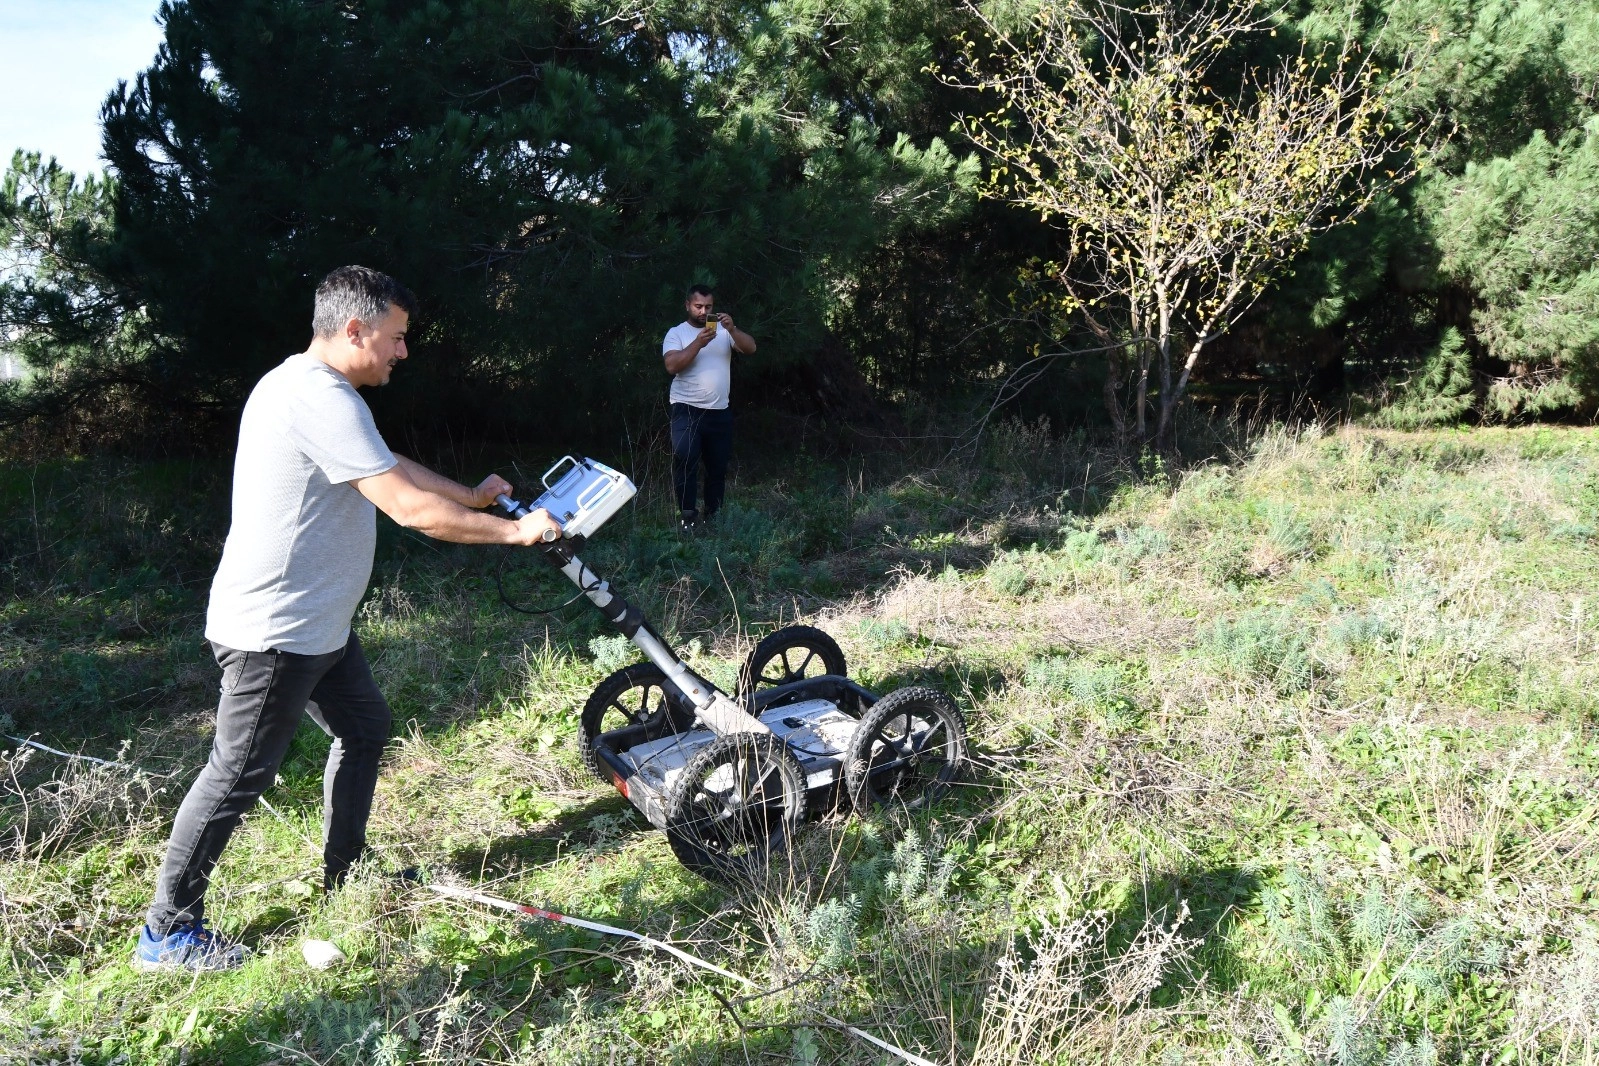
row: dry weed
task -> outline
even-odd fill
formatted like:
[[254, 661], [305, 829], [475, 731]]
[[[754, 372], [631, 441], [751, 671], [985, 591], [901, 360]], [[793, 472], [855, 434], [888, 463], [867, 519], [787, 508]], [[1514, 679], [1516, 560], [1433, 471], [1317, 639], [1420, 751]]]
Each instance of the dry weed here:
[[11, 754], [0, 753], [0, 856], [15, 861], [40, 861], [81, 848], [91, 840], [125, 836], [158, 823], [162, 815], [155, 798], [166, 790], [167, 779], [121, 763], [131, 745], [124, 744], [114, 766], [83, 760], [68, 760], [43, 783], [28, 785], [26, 769], [39, 753], [26, 746]]
[[1154, 1049], [1165, 1026], [1164, 1012], [1149, 1005], [1150, 994], [1173, 976], [1183, 973], [1199, 941], [1180, 934], [1189, 912], [1183, 903], [1168, 924], [1165, 915], [1150, 915], [1125, 951], [1114, 953], [1109, 943], [1110, 917], [1099, 911], [1065, 923], [1046, 921], [1038, 933], [1012, 945], [997, 961], [983, 1006], [981, 1029], [970, 1061], [988, 1066], [1017, 1066], [1049, 1062], [1130, 1062], [1143, 1060]]
[[1506, 1040], [1506, 1049], [1514, 1052], [1514, 1059], [1501, 1055], [1498, 1061], [1504, 1062], [1591, 1066], [1599, 1060], [1599, 939], [1592, 927], [1572, 934], [1570, 951], [1562, 955], [1538, 955], [1523, 972]]

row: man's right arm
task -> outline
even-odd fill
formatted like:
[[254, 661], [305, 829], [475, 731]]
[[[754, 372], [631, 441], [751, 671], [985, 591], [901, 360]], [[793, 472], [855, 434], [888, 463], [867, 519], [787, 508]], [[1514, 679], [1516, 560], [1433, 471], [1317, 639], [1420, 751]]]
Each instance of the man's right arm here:
[[457, 543], [534, 545], [540, 543], [545, 530], [552, 528], [559, 532], [560, 528], [547, 511], [540, 509], [519, 520], [511, 521], [468, 508], [444, 496], [420, 487], [401, 464], [383, 473], [353, 480], [351, 484], [367, 499], [401, 526], [416, 530], [436, 539]]
[[675, 375], [680, 373], [692, 364], [699, 353], [714, 334], [701, 331], [696, 335], [694, 340], [684, 348], [667, 351], [663, 353], [666, 371], [670, 374]]

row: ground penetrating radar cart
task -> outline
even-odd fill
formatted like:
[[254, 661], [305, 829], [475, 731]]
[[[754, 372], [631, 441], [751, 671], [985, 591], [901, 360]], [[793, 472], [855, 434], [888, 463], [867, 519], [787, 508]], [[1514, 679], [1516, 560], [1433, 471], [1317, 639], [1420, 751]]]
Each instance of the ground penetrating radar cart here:
[[647, 659], [613, 672], [597, 686], [581, 713], [580, 734], [590, 768], [613, 785], [665, 835], [682, 864], [709, 878], [736, 878], [754, 873], [771, 853], [783, 850], [806, 816], [848, 805], [859, 811], [882, 801], [914, 806], [926, 803], [954, 777], [965, 758], [965, 726], [960, 710], [948, 696], [927, 686], [908, 687], [880, 697], [847, 678], [843, 652], [825, 632], [798, 624], [777, 630], [759, 641], [740, 671], [736, 693], [726, 694], [688, 668], [638, 610], [589, 569], [577, 554], [585, 542], [636, 493], [628, 477], [594, 460], [564, 457], [543, 475], [544, 493], [528, 506], [502, 495], [497, 503], [515, 518], [544, 507], [562, 527], [563, 536], [537, 547]]

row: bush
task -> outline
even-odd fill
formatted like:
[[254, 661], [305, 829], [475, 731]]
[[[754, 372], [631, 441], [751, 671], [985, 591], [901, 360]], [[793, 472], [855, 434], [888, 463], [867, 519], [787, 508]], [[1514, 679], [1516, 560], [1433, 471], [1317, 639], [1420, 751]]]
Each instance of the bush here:
[[1067, 559], [1075, 566], [1085, 566], [1099, 561], [1104, 557], [1105, 549], [1097, 533], [1090, 530], [1079, 530], [1069, 534], [1064, 541], [1063, 550]]
[[1019, 552], [1011, 551], [998, 556], [989, 566], [985, 575], [988, 584], [997, 593], [1008, 598], [1018, 598], [1025, 594], [1032, 585], [1032, 578], [1027, 568], [1022, 564]]
[[1458, 423], [1469, 414], [1475, 398], [1470, 356], [1459, 330], [1452, 327], [1445, 331], [1438, 344], [1426, 358], [1418, 372], [1402, 386], [1398, 399], [1379, 414], [1379, 422], [1392, 428], [1407, 430]]
[[1284, 695], [1308, 689], [1314, 677], [1314, 669], [1304, 631], [1304, 621], [1285, 608], [1266, 608], [1249, 612], [1234, 621], [1220, 620], [1210, 627], [1204, 638], [1204, 646], [1208, 653], [1220, 661], [1230, 673], [1239, 678], [1267, 683]]
[[1133, 696], [1133, 681], [1126, 666], [1070, 659], [1063, 656], [1047, 656], [1030, 663], [1024, 676], [1024, 685], [1031, 691], [1056, 699], [1069, 699], [1108, 732], [1119, 732], [1140, 725], [1144, 713]]
[[1132, 529], [1120, 528], [1116, 530], [1116, 537], [1122, 561], [1128, 564], [1167, 554], [1170, 550], [1170, 540], [1165, 532], [1148, 526], [1140, 526]]

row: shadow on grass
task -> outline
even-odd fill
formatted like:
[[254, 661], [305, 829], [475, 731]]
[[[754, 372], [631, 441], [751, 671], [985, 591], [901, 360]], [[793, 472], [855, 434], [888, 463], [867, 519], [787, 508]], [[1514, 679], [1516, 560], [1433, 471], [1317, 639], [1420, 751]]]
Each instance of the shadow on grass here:
[[461, 875], [476, 878], [514, 876], [529, 867], [547, 864], [576, 849], [596, 848], [619, 839], [624, 833], [650, 828], [647, 822], [620, 793], [608, 792], [578, 806], [566, 809], [558, 816], [527, 833], [500, 837], [480, 846], [454, 848], [447, 856], [446, 865]]
[[1232, 947], [1232, 932], [1242, 912], [1254, 905], [1264, 884], [1258, 873], [1236, 865], [1226, 864], [1212, 867], [1198, 866], [1152, 874], [1134, 885], [1119, 904], [1110, 908], [1111, 924], [1107, 943], [1115, 955], [1126, 949], [1142, 929], [1151, 924], [1171, 924], [1185, 902], [1189, 912], [1180, 933], [1199, 940], [1192, 967], [1167, 979], [1152, 997], [1156, 1006], [1174, 1005], [1183, 999], [1202, 979], [1212, 989], [1227, 992], [1238, 988], [1246, 979], [1247, 969]]

